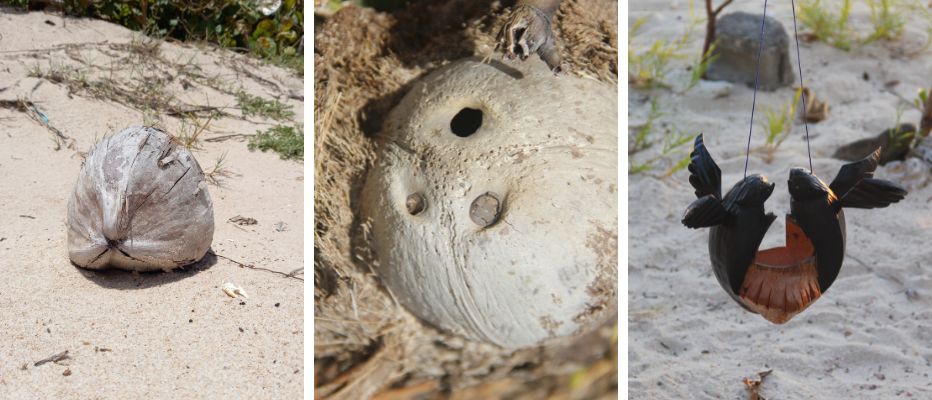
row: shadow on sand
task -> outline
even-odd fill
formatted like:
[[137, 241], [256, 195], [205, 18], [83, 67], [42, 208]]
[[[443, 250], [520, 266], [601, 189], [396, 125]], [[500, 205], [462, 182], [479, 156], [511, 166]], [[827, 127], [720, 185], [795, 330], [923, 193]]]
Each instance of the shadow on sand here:
[[175, 282], [190, 277], [210, 268], [216, 264], [218, 257], [210, 249], [200, 261], [168, 272], [157, 271], [153, 272], [134, 272], [115, 269], [101, 270], [85, 270], [75, 265], [76, 270], [80, 275], [104, 288], [122, 290], [145, 289]]

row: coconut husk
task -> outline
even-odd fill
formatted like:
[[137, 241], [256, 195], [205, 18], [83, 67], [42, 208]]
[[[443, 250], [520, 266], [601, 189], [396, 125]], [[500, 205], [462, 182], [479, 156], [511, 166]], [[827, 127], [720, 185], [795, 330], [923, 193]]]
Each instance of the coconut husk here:
[[[380, 129], [383, 119], [415, 79], [451, 61], [473, 56], [486, 57], [493, 51], [496, 35], [511, 4], [471, 0], [419, 1], [393, 13], [381, 13], [371, 9], [346, 6], [327, 18], [316, 20], [314, 53], [315, 75], [315, 233], [315, 395], [325, 398], [400, 398], [402, 392], [430, 398], [444, 393], [473, 390], [484, 395], [505, 387], [509, 398], [536, 398], [541, 393], [562, 394], [572, 398], [597, 398], [617, 391], [617, 334], [614, 320], [590, 334], [530, 349], [506, 352], [493, 346], [469, 342], [424, 325], [395, 303], [379, 282], [368, 253], [367, 226], [357, 213], [359, 192], [375, 156], [372, 138]], [[569, 66], [569, 73], [617, 85], [617, 1], [564, 0], [553, 22], [562, 56]], [[535, 57], [524, 62], [543, 62]]]

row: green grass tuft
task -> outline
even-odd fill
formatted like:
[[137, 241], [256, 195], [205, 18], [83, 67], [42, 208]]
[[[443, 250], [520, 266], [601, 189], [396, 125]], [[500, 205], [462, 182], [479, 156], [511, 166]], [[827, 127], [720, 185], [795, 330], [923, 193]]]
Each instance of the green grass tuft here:
[[899, 5], [893, 0], [867, 0], [871, 13], [871, 20], [874, 30], [871, 35], [862, 42], [866, 44], [878, 40], [891, 40], [900, 36], [904, 30], [905, 24], [905, 19], [903, 13], [896, 9]]
[[241, 90], [236, 95], [237, 101], [244, 117], [247, 117], [255, 115], [281, 121], [294, 117], [294, 113], [289, 106], [276, 100], [267, 100], [261, 97], [252, 95]]
[[688, 43], [690, 34], [688, 30], [682, 37], [674, 41], [670, 41], [666, 39], [658, 39], [648, 48], [641, 50], [632, 43], [632, 39], [638, 34], [638, 30], [646, 23], [647, 18], [638, 18], [629, 30], [628, 43], [629, 84], [637, 88], [669, 87], [665, 80], [670, 70], [670, 62], [676, 59], [684, 58], [683, 50]]
[[691, 72], [690, 81], [682, 92], [686, 92], [695, 87], [707, 72], [711, 64], [718, 56], [714, 54], [716, 43], [713, 42], [710, 46], [707, 52], [694, 61], [691, 67]]
[[256, 135], [250, 138], [248, 146], [250, 150], [258, 149], [262, 151], [272, 150], [278, 152], [282, 159], [292, 159], [303, 160], [304, 141], [303, 124], [298, 124], [294, 126], [277, 125], [264, 132], [258, 130]]
[[769, 163], [773, 161], [774, 155], [779, 146], [785, 141], [792, 131], [792, 123], [795, 118], [797, 105], [800, 101], [802, 90], [800, 88], [796, 90], [793, 101], [784, 108], [780, 109], [764, 109], [765, 119], [763, 125], [766, 135], [766, 141], [764, 146], [765, 154], [765, 162]]
[[800, 22], [811, 30], [811, 34], [818, 40], [831, 45], [837, 48], [847, 51], [851, 49], [852, 41], [854, 34], [848, 24], [848, 18], [850, 13], [851, 5], [850, 0], [844, 0], [838, 14], [835, 14], [830, 10], [835, 8], [834, 4], [830, 7], [823, 8], [820, 0], [807, 0], [798, 2], [798, 14]]
[[[688, 145], [694, 135], [684, 133], [675, 127], [668, 128], [659, 141], [661, 145], [659, 152], [648, 157], [642, 162], [636, 162], [632, 155], [652, 147], [658, 140], [651, 140], [655, 121], [663, 115], [656, 100], [652, 100], [650, 113], [648, 115], [648, 120], [634, 132], [634, 140], [629, 149], [629, 174], [633, 175], [650, 171], [660, 163], [664, 163], [668, 166], [662, 177], [668, 177], [687, 166], [689, 162], [689, 150]], [[680, 152], [684, 148], [688, 149], [684, 152]]]

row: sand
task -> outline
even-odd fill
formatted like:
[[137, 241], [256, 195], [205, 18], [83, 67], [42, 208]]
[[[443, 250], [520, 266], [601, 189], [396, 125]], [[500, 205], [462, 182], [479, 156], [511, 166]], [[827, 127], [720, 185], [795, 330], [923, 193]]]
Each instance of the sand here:
[[[821, 299], [785, 325], [772, 325], [761, 317], [744, 311], [724, 293], [712, 274], [707, 245], [708, 230], [688, 230], [679, 223], [686, 206], [695, 199], [684, 170], [664, 179], [661, 170], [629, 177], [628, 392], [632, 399], [747, 399], [743, 378], [758, 379], [758, 372], [773, 370], [760, 387], [762, 395], [769, 399], [868, 398], [932, 398], [932, 273], [928, 243], [932, 224], [932, 188], [914, 179], [904, 183], [912, 190], [904, 201], [882, 210], [847, 210], [847, 258], [837, 280]], [[877, 134], [894, 124], [899, 99], [893, 92], [911, 100], [919, 87], [929, 87], [932, 55], [928, 50], [917, 57], [903, 55], [920, 47], [925, 38], [924, 22], [913, 17], [902, 39], [894, 42], [880, 42], [845, 52], [818, 42], [800, 44], [805, 83], [832, 106], [827, 119], [810, 127], [814, 172], [829, 182], [844, 162], [829, 157], [841, 144]], [[752, 90], [741, 85], [704, 84], [682, 95], [666, 90], [629, 90], [629, 126], [645, 122], [650, 98], [656, 98], [665, 114], [657, 124], [705, 135], [707, 147], [722, 169], [725, 191], [742, 177]], [[770, 229], [761, 248], [782, 246], [785, 225], [782, 216], [790, 210], [786, 181], [790, 167], [808, 167], [804, 129], [800, 123], [767, 165], [759, 152], [751, 155], [749, 173], [762, 173], [778, 184], [766, 207], [780, 217]], [[687, 25], [688, 1], [657, 2], [641, 0], [630, 4], [629, 24], [642, 15], [651, 19], [634, 42], [642, 47], [656, 39], [680, 37]], [[762, 121], [762, 109], [790, 102], [794, 89], [758, 93], [757, 121]], [[789, 2], [772, 2], [767, 14], [780, 20], [792, 36], [792, 16]], [[863, 2], [855, 2], [851, 23], [865, 36], [870, 14]], [[688, 79], [683, 61], [677, 61], [669, 81], [681, 88]], [[761, 3], [738, 1], [725, 10], [760, 13]], [[700, 25], [685, 50], [694, 56], [701, 48], [704, 25]], [[879, 178], [898, 179], [897, 167], [890, 165], [877, 168]], [[917, 124], [920, 112], [907, 106], [901, 121]], [[765, 143], [761, 127], [755, 124], [752, 149]], [[638, 161], [657, 153], [656, 148], [632, 157]], [[898, 82], [889, 92], [885, 85], [893, 80]]]
[[[192, 127], [156, 108], [145, 113], [131, 103], [94, 96], [79, 86], [29, 76], [31, 71], [70, 65], [87, 74], [88, 81], [100, 80], [112, 73], [126, 82], [155, 83], [188, 105], [236, 107], [235, 97], [202, 84], [244, 90], [267, 99], [278, 98], [293, 109], [297, 122], [302, 120], [303, 95], [302, 78], [231, 52], [163, 42], [153, 54], [188, 67], [152, 69], [139, 79], [147, 68], [138, 34], [104, 21], [66, 19], [47, 13], [19, 13], [0, 7], [0, 104], [0, 164], [0, 272], [0, 398], [297, 398], [303, 391], [303, 272], [282, 276], [303, 267], [303, 163], [283, 160], [274, 152], [249, 151], [243, 140], [211, 142], [205, 139], [235, 134], [252, 134], [276, 123], [259, 117], [239, 118], [239, 109], [222, 109], [232, 116], [213, 119], [193, 155], [207, 171], [224, 152], [230, 176], [222, 179], [223, 186], [209, 185], [216, 222], [212, 249], [219, 255], [179, 272], [144, 274], [86, 271], [75, 267], [68, 261], [66, 243], [66, 205], [86, 152], [96, 139], [134, 124], [153, 121], [176, 134]], [[15, 107], [17, 100], [31, 101], [68, 139], [57, 145], [50, 130], [28, 116], [37, 114]], [[228, 280], [242, 286], [250, 299], [228, 298], [219, 287]], [[227, 221], [234, 216], [254, 217], [258, 224], [239, 226]], [[34, 366], [36, 362], [67, 350], [69, 359]], [[242, 268], [229, 259], [264, 269]], [[207, 78], [196, 80], [190, 74], [200, 74]]]

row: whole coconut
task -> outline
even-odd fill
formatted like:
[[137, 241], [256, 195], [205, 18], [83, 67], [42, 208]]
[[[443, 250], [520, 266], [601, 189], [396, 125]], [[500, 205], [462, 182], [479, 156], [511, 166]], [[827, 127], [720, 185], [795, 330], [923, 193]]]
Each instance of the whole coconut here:
[[598, 82], [565, 76], [556, 77], [540, 63], [502, 64], [467, 60], [448, 65], [415, 84], [389, 117], [380, 137], [379, 157], [363, 187], [362, 212], [371, 223], [371, 239], [383, 283], [408, 310], [430, 324], [459, 335], [508, 348], [531, 346], [550, 339], [589, 331], [617, 313], [617, 97], [613, 88]]
[[77, 266], [90, 269], [114, 268], [137, 271], [168, 270], [196, 262], [205, 255], [211, 245], [214, 226], [212, 204], [201, 169], [192, 154], [174, 138], [152, 127], [132, 126], [99, 142], [86, 158], [68, 206], [68, 243], [70, 260]]

